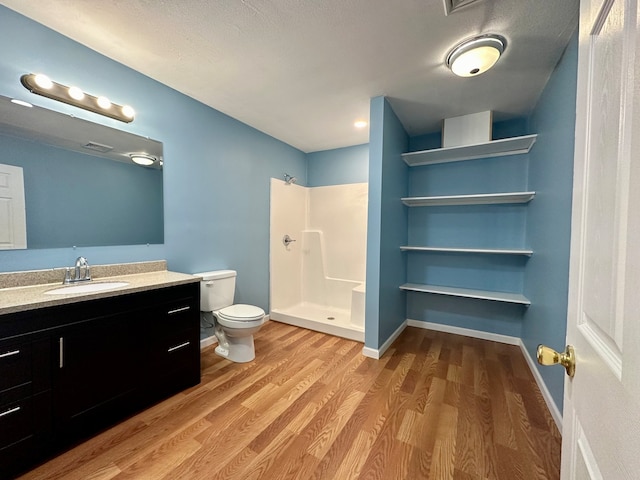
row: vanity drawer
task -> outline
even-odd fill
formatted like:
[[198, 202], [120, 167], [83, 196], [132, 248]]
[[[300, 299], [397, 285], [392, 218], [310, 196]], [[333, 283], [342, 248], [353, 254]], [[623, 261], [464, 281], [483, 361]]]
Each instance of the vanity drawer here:
[[27, 384], [31, 383], [32, 379], [32, 346], [31, 342], [0, 342], [0, 392]]
[[34, 432], [33, 423], [33, 397], [27, 397], [27, 398], [17, 402], [5, 405], [0, 407], [0, 449], [24, 440], [32, 436]]

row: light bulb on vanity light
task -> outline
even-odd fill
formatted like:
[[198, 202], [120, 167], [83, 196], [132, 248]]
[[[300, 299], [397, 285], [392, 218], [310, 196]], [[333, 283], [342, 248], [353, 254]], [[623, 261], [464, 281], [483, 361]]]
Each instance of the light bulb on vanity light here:
[[121, 110], [122, 110], [122, 113], [125, 117], [133, 119], [135, 115], [135, 111], [132, 107], [128, 105], [124, 105]]
[[47, 90], [52, 88], [53, 87], [53, 83], [49, 77], [43, 74], [36, 74], [34, 78], [35, 83], [41, 88]]
[[107, 97], [103, 96], [99, 96], [97, 99], [97, 103], [101, 108], [106, 110], [111, 108], [111, 102]]
[[83, 91], [78, 87], [74, 86], [70, 86], [68, 90], [69, 96], [74, 99], [79, 101], [84, 99], [85, 95]]

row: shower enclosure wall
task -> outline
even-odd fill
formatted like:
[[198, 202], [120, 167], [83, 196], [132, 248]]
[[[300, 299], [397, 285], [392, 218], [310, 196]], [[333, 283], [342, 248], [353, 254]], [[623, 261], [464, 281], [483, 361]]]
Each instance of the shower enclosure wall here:
[[[270, 245], [270, 319], [364, 342], [364, 313], [366, 246], [366, 232], [368, 185], [364, 183], [318, 187], [305, 187], [271, 178]], [[284, 241], [287, 234], [291, 242]]]

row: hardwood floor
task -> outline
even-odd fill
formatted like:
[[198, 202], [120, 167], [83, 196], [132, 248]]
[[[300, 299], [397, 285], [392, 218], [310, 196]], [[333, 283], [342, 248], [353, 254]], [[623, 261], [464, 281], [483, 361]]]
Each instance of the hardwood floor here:
[[409, 327], [379, 361], [361, 356], [363, 344], [270, 321], [256, 336], [256, 361], [237, 365], [214, 355], [212, 346], [203, 352], [201, 384], [144, 411], [24, 475], [22, 479], [244, 479], [379, 479], [383, 480], [454, 479], [559, 479], [560, 436], [518, 347]]

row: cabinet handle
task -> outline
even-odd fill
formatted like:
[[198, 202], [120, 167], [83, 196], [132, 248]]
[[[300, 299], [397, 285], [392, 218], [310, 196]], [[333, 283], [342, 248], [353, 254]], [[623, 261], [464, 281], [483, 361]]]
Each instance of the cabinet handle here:
[[64, 338], [60, 336], [59, 341], [59, 367], [61, 370], [64, 366]]
[[13, 408], [12, 408], [4, 412], [0, 413], [0, 417], [4, 417], [5, 416], [16, 412], [20, 410], [22, 408], [18, 406]]
[[169, 353], [184, 347], [188, 346], [190, 344], [190, 340], [179, 345], [172, 347], [171, 346], [168, 350]]
[[20, 352], [20, 350], [13, 350], [15, 351], [11, 351], [1, 354], [0, 353], [0, 358], [3, 358], [19, 354]]
[[190, 306], [185, 306], [187, 307], [176, 308], [178, 309], [171, 310], [167, 312], [169, 315], [181, 312], [186, 311], [190, 309]]

